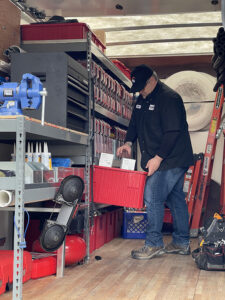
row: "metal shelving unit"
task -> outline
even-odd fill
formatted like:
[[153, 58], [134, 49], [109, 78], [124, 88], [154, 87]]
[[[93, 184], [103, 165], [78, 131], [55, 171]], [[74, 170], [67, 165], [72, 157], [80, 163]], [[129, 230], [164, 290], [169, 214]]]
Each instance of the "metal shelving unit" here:
[[[15, 210], [15, 221], [16, 225], [14, 231], [14, 269], [13, 300], [22, 299], [23, 256], [24, 230], [24, 205], [26, 204], [53, 199], [58, 188], [59, 184], [56, 183], [52, 184], [47, 183], [39, 184], [25, 184], [25, 146], [26, 140], [43, 140], [48, 141], [54, 144], [58, 143], [59, 153], [63, 148], [66, 153], [70, 152], [69, 147], [73, 149], [79, 145], [86, 148], [86, 152], [83, 163], [85, 164], [85, 180], [86, 186], [85, 203], [81, 205], [81, 209], [85, 209], [85, 233], [87, 249], [86, 254], [86, 261], [89, 261], [89, 247], [90, 217], [91, 209], [93, 204], [89, 201], [90, 197], [90, 170], [92, 162], [92, 152], [93, 134], [91, 120], [92, 110], [101, 115], [124, 127], [128, 127], [129, 121], [102, 107], [94, 102], [93, 92], [92, 63], [92, 58], [96, 61], [120, 83], [127, 89], [131, 87], [131, 82], [98, 48], [91, 40], [91, 32], [89, 32], [87, 39], [58, 42], [55, 41], [39, 45], [35, 43], [30, 44], [24, 43], [21, 47], [28, 52], [65, 52], [73, 57], [71, 53], [80, 54], [87, 59], [88, 83], [88, 95], [89, 100], [88, 109], [88, 134], [57, 126], [53, 126], [45, 122], [45, 126], [41, 126], [40, 121], [27, 117], [21, 116], [0, 118], [0, 140], [7, 143], [12, 140], [16, 140], [16, 177], [9, 178], [0, 178], [0, 189], [11, 190], [15, 190], [15, 209], [11, 206], [2, 210]], [[59, 260], [61, 277], [63, 274], [63, 260], [64, 254], [62, 248]], [[48, 208], [40, 208], [40, 211], [49, 212]], [[31, 207], [29, 211], [38, 211], [38, 208]], [[57, 262], [57, 274], [58, 272], [58, 260]], [[29, 206], [25, 208], [29, 210]]]
[[[87, 52], [88, 50], [88, 39], [78, 39], [74, 40], [46, 41], [40, 41], [24, 42], [20, 45], [25, 51], [30, 52], [53, 52], [53, 48], [55, 52], [66, 52], [72, 56], [72, 53]], [[115, 76], [116, 76], [119, 82], [129, 88], [131, 87], [131, 83], [129, 79], [114, 65], [100, 49], [91, 41], [90, 46], [90, 51], [97, 60], [102, 64], [103, 68], [108, 70], [110, 72]]]
[[12, 139], [16, 140], [16, 177], [8, 178], [0, 178], [0, 189], [15, 191], [15, 209], [15, 216], [14, 223], [15, 221], [14, 234], [14, 252], [13, 299], [22, 299], [23, 260], [24, 238], [24, 204], [26, 203], [42, 201], [53, 199], [59, 184], [49, 184], [45, 183], [41, 184], [31, 184], [25, 185], [25, 148], [26, 138], [29, 137], [29, 139], [34, 138], [39, 135], [40, 138], [49, 139], [64, 143], [65, 142], [72, 144], [80, 144], [88, 146], [88, 135], [84, 133], [80, 133], [75, 131], [60, 127], [54, 127], [51, 125], [46, 123], [43, 127], [38, 120], [33, 120], [24, 116], [17, 116], [13, 117], [4, 117], [0, 118], [0, 140], [4, 141]]

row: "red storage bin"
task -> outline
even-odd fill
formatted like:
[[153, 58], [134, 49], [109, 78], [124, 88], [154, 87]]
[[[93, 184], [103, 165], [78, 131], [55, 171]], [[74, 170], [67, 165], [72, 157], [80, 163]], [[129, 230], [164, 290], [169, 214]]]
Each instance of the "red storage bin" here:
[[115, 228], [115, 211], [110, 211], [112, 212], [107, 212], [106, 215], [106, 243], [110, 242], [114, 237], [116, 235], [114, 234]]
[[34, 279], [35, 279], [47, 276], [52, 275], [56, 273], [57, 260], [56, 257], [51, 256], [49, 257], [45, 257], [38, 259], [34, 259], [32, 263], [32, 271], [31, 278]]
[[[84, 23], [62, 23], [60, 24], [37, 24], [21, 25], [21, 41], [33, 41], [54, 40], [83, 39], [87, 39], [87, 34], [91, 29]], [[92, 34], [92, 41], [97, 45], [100, 50], [104, 52], [106, 47], [102, 43], [96, 36], [93, 32]]]
[[90, 228], [89, 243], [89, 245], [90, 249], [89, 247], [90, 255], [96, 248], [96, 222], [94, 218], [94, 225], [91, 227]]
[[165, 208], [164, 218], [163, 222], [166, 223], [173, 223], [173, 219], [169, 208]]
[[105, 214], [98, 216], [95, 218], [96, 222], [96, 244], [95, 242], [96, 249], [97, 249], [101, 247], [105, 244], [106, 240], [106, 214]]
[[93, 186], [94, 198], [94, 202], [98, 203], [102, 203], [114, 205], [121, 206], [136, 208], [143, 208], [143, 198], [145, 182], [147, 173], [146, 172], [134, 171], [112, 168], [98, 166], [94, 166]]
[[112, 60], [112, 61], [117, 67], [118, 68], [125, 74], [125, 76], [129, 78], [130, 80], [131, 78], [131, 73], [130, 69], [127, 68], [121, 61], [117, 60]]
[[[0, 250], [0, 267], [5, 273], [7, 277], [6, 284], [7, 282], [12, 283], [13, 281], [13, 266], [14, 254], [14, 250]], [[24, 282], [28, 281], [31, 277], [32, 267], [32, 257], [30, 253], [26, 251], [23, 251], [23, 282]]]
[[114, 211], [115, 222], [114, 223], [115, 226], [114, 229], [114, 236], [115, 238], [121, 236], [122, 227], [123, 221], [123, 208], [121, 208]]
[[0, 268], [0, 295], [4, 293], [6, 289], [6, 283], [8, 283], [7, 269], [7, 265], [5, 265], [1, 263]]

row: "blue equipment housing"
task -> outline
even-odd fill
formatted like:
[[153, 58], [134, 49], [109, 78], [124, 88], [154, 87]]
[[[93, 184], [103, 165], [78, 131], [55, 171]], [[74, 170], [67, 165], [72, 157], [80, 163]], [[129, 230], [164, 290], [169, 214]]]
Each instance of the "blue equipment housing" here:
[[27, 73], [22, 76], [21, 84], [13, 82], [4, 82], [0, 83], [0, 115], [21, 115], [23, 109], [38, 109], [42, 101], [42, 97], [40, 93], [43, 89], [43, 86], [39, 78], [31, 74]]

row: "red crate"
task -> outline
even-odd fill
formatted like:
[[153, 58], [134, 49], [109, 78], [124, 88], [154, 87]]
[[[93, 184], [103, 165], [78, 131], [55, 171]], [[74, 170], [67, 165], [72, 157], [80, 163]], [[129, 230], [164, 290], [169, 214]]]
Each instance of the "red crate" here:
[[114, 236], [115, 238], [121, 236], [122, 227], [123, 221], [123, 208], [119, 208], [121, 209], [118, 209], [114, 211], [115, 213], [114, 215], [115, 219], [114, 226], [115, 224], [114, 232]]
[[106, 240], [106, 214], [105, 214], [98, 216], [94, 219], [96, 219], [96, 244], [95, 242], [96, 249], [100, 248], [101, 247], [105, 244]]
[[[12, 283], [13, 281], [13, 269], [14, 251], [12, 250], [0, 250], [0, 268], [4, 271], [7, 278], [6, 282]], [[26, 251], [23, 251], [23, 282], [24, 282], [28, 281], [31, 277], [32, 267], [32, 258], [30, 253]]]
[[[83, 23], [64, 23], [60, 24], [37, 24], [21, 25], [21, 41], [28, 41], [57, 40], [80, 39], [87, 39], [87, 34], [90, 30], [87, 24]], [[100, 40], [96, 36], [93, 32], [92, 34], [92, 41], [97, 45], [100, 50], [104, 52], [105, 48], [106, 48]]]
[[173, 223], [173, 219], [169, 208], [165, 208], [164, 218], [163, 222], [166, 223]]
[[121, 61], [117, 60], [112, 60], [112, 61], [116, 66], [118, 68], [124, 73], [124, 75], [130, 79], [131, 79], [131, 73], [130, 69], [127, 68]]
[[0, 268], [0, 295], [4, 293], [6, 289], [6, 283], [8, 283], [7, 265], [5, 263], [5, 265], [1, 263]]
[[146, 172], [134, 171], [112, 168], [98, 166], [94, 166], [93, 186], [94, 198], [94, 202], [134, 208], [143, 208], [143, 198], [145, 182], [147, 173]]
[[47, 276], [52, 275], [56, 273], [56, 269], [57, 261], [56, 257], [51, 256], [49, 257], [45, 257], [38, 259], [34, 259], [32, 263], [32, 271], [31, 278], [34, 279], [35, 279]]
[[112, 212], [107, 212], [106, 215], [106, 243], [110, 242], [114, 237], [116, 235], [114, 234], [115, 228], [115, 211], [110, 211]]
[[90, 227], [89, 241], [89, 245], [90, 249], [89, 247], [90, 255], [96, 248], [96, 218], [94, 218], [94, 222], [93, 226]]

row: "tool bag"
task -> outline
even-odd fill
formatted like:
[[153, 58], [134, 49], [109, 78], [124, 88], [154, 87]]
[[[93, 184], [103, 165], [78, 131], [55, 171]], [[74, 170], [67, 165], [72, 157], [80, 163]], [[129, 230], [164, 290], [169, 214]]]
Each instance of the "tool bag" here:
[[225, 270], [225, 217], [217, 214], [214, 214], [213, 220], [208, 228], [203, 227], [201, 230], [202, 234], [202, 240], [200, 244], [200, 247], [196, 249], [192, 252], [192, 256], [197, 266], [201, 269], [210, 271], [211, 270]]

